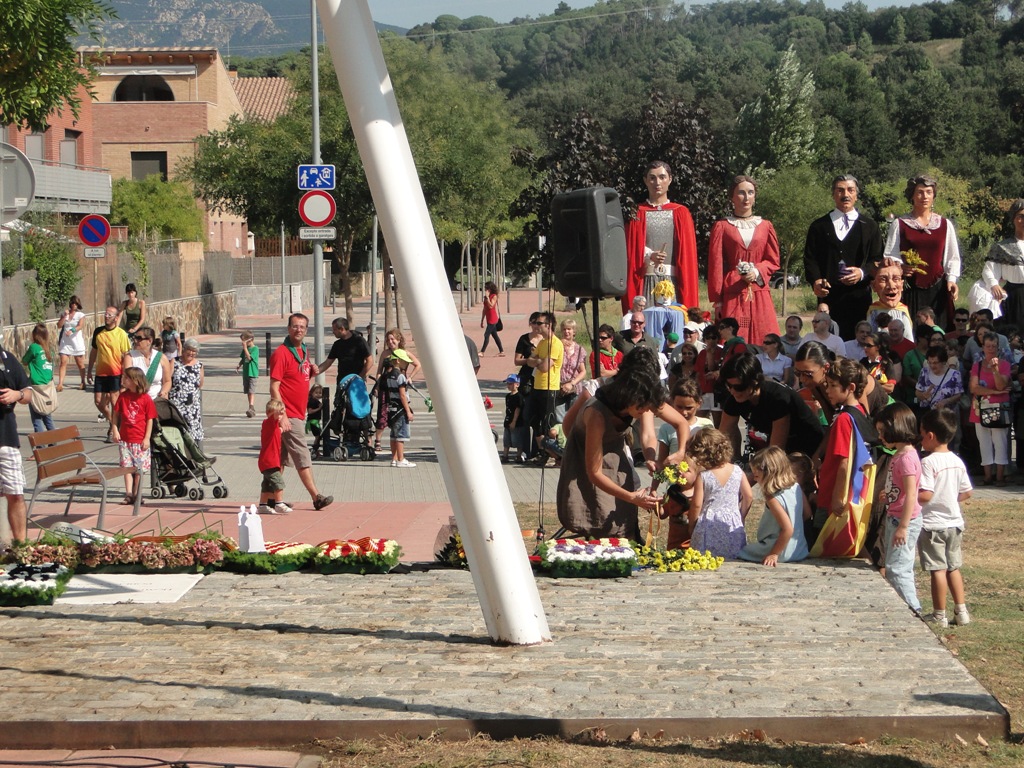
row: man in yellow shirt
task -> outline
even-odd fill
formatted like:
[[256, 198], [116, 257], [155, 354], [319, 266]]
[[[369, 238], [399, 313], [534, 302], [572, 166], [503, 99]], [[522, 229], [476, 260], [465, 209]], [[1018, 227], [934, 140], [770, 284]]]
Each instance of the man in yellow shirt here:
[[[533, 425], [535, 440], [539, 449], [549, 429], [556, 424], [555, 410], [556, 398], [561, 386], [560, 376], [564, 355], [564, 348], [562, 342], [554, 333], [555, 316], [549, 312], [541, 312], [539, 318], [539, 330], [543, 338], [536, 346], [533, 355], [526, 360], [526, 364], [534, 369], [532, 398], [534, 421]], [[538, 454], [545, 463], [547, 458], [544, 451], [540, 450]]]
[[[93, 372], [95, 366], [94, 401], [101, 421], [106, 420], [111, 423], [113, 409], [119, 396], [123, 357], [132, 347], [127, 333], [117, 325], [118, 309], [112, 306], [106, 309], [104, 318], [105, 324], [95, 329], [92, 339], [87, 371], [87, 382], [94, 382]], [[108, 428], [107, 442], [111, 442], [111, 436]]]

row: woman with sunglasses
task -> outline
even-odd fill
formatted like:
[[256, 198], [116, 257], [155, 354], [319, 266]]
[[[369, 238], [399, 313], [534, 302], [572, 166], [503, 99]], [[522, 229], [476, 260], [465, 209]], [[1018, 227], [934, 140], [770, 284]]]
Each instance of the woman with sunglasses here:
[[[800, 387], [797, 393], [815, 415], [826, 432], [834, 417], [837, 409], [830, 403], [826, 393], [826, 374], [837, 358], [827, 347], [817, 342], [807, 342], [798, 350], [794, 363], [795, 376]], [[864, 393], [857, 399], [863, 409], [870, 415], [880, 412], [889, 401], [889, 396], [882, 388], [875, 385], [874, 379], [868, 377]], [[824, 446], [823, 441], [811, 457], [819, 460]]]
[[145, 375], [149, 385], [147, 393], [152, 400], [158, 397], [167, 398], [172, 384], [172, 371], [171, 362], [155, 345], [156, 334], [153, 328], [144, 326], [136, 330], [132, 349], [124, 355], [121, 367], [125, 370], [131, 367], [136, 367], [141, 369]]
[[889, 351], [888, 346], [880, 335], [872, 332], [865, 335], [863, 346], [865, 355], [859, 362], [880, 387], [888, 394], [892, 394], [898, 381], [900, 381], [903, 374], [901, 364]]
[[597, 357], [598, 371], [595, 378], [608, 379], [616, 374], [623, 358], [623, 353], [613, 347], [615, 332], [610, 325], [604, 324], [599, 327], [597, 336], [598, 344], [598, 349], [590, 354], [587, 371], [594, 376], [595, 353]]
[[728, 393], [722, 408], [723, 414], [719, 429], [731, 439], [736, 457], [740, 456], [741, 442], [739, 428], [739, 417], [746, 421], [751, 450], [757, 451], [772, 444], [787, 452], [806, 450], [808, 446], [820, 444], [825, 434], [824, 428], [803, 399], [793, 390], [777, 382], [766, 379], [756, 356], [750, 352], [727, 360], [722, 366], [721, 376]]
[[781, 337], [776, 333], [765, 334], [762, 344], [762, 351], [756, 356], [761, 365], [765, 378], [772, 380], [790, 387], [793, 387], [794, 379], [792, 365], [792, 360], [782, 352]]

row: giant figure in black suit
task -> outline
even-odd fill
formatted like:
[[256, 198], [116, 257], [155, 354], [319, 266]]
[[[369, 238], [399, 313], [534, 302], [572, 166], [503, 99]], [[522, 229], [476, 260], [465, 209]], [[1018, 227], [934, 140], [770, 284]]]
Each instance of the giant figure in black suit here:
[[819, 301], [827, 302], [831, 316], [839, 325], [841, 337], [845, 340], [854, 339], [856, 323], [865, 319], [871, 300], [870, 273], [883, 255], [883, 242], [878, 224], [855, 209], [858, 193], [858, 182], [854, 176], [844, 175], [833, 179], [832, 192], [835, 208], [828, 214], [812, 222], [809, 228], [804, 253], [805, 275]]

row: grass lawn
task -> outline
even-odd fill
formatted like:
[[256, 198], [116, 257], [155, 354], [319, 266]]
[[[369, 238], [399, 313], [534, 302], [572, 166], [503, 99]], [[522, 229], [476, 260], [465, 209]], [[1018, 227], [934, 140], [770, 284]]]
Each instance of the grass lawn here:
[[[974, 734], [963, 732], [964, 743], [887, 739], [855, 745], [819, 745], [777, 742], [763, 734], [712, 741], [667, 741], [644, 735], [628, 742], [610, 742], [589, 732], [568, 740], [550, 738], [526, 740], [494, 741], [483, 737], [455, 744], [439, 739], [412, 740], [394, 739], [320, 742], [298, 746], [300, 750], [320, 752], [331, 768], [373, 767], [420, 768], [470, 768], [480, 766], [535, 766], [539, 768], [567, 768], [574, 766], [618, 768], [712, 768], [720, 766], [777, 766], [818, 768], [974, 768], [1024, 765], [1021, 719], [1024, 714], [1024, 556], [1020, 545], [1020, 503], [973, 500], [966, 504], [967, 532], [963, 573], [973, 621], [969, 626], [939, 631], [943, 642], [1010, 712], [1013, 735], [1009, 742], [983, 745], [973, 741]], [[516, 506], [523, 531], [535, 531], [541, 514], [537, 504]], [[928, 575], [919, 574], [918, 587], [924, 610], [931, 609]], [[544, 523], [548, 536], [559, 527], [553, 504], [544, 506]], [[747, 521], [748, 532], [755, 532], [762, 506], [757, 500]], [[535, 543], [531, 534], [526, 543], [531, 550]]]

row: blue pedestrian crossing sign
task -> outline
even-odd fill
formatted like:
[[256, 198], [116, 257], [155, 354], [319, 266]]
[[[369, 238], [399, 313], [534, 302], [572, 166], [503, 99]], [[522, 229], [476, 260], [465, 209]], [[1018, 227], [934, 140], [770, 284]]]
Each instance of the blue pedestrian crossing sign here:
[[298, 190], [335, 190], [335, 167], [332, 163], [327, 165], [303, 164], [298, 166]]

